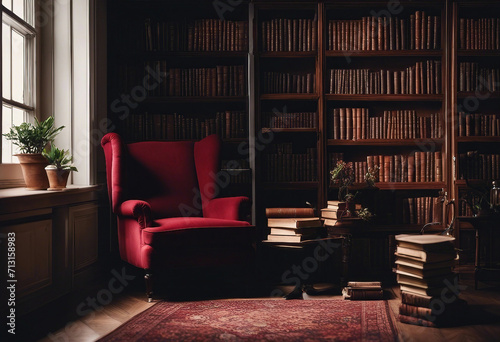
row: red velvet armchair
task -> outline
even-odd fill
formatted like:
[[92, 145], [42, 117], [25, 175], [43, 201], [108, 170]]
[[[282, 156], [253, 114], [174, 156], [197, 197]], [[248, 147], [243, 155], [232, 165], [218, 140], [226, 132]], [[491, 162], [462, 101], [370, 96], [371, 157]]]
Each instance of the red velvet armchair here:
[[172, 142], [152, 141], [125, 144], [117, 133], [109, 133], [103, 137], [101, 144], [104, 150], [106, 162], [108, 192], [113, 213], [117, 216], [119, 251], [123, 260], [146, 271], [145, 277], [148, 300], [152, 301], [152, 274], [165, 269], [192, 268], [238, 264], [248, 264], [252, 261], [255, 227], [244, 221], [245, 210], [249, 209], [249, 201], [247, 197], [216, 198], [225, 183], [219, 169], [221, 141], [215, 134], [197, 142], [187, 141]]

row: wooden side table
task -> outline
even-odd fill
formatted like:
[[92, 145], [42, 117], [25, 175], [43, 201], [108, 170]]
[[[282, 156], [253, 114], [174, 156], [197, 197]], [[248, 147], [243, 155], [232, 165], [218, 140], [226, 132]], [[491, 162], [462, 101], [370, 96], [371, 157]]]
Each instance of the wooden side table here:
[[[271, 256], [269, 261], [265, 260], [262, 262], [278, 262], [271, 257], [278, 254], [287, 260], [286, 267], [281, 276], [281, 282], [290, 285], [294, 285], [293, 291], [283, 297], [290, 299], [302, 298], [302, 291], [310, 295], [321, 294], [313, 286], [315, 280], [314, 278], [323, 263], [332, 262], [334, 258], [339, 256], [342, 251], [343, 238], [335, 237], [322, 238], [293, 243], [262, 241], [259, 247], [261, 254], [267, 254]], [[328, 269], [329, 276], [332, 276], [333, 269]]]
[[[486, 216], [466, 217], [457, 217], [458, 225], [458, 234], [460, 234], [460, 223], [469, 223], [475, 231], [476, 242], [475, 259], [475, 289], [478, 289], [478, 280], [500, 279], [500, 256], [495, 251], [499, 250], [494, 241], [500, 238], [500, 215], [484, 215]], [[484, 247], [485, 256], [484, 265], [483, 267], [482, 255], [481, 256]], [[487, 275], [494, 275], [494, 277], [490, 277]]]

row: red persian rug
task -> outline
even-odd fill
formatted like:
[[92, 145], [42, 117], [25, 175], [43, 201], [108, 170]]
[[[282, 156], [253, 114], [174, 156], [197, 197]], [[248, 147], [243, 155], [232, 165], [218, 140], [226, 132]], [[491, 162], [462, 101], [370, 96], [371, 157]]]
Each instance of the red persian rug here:
[[397, 333], [387, 301], [308, 300], [212, 300], [195, 302], [161, 302], [139, 314], [99, 341], [216, 341], [220, 340], [239, 341], [244, 340], [253, 341], [397, 341]]

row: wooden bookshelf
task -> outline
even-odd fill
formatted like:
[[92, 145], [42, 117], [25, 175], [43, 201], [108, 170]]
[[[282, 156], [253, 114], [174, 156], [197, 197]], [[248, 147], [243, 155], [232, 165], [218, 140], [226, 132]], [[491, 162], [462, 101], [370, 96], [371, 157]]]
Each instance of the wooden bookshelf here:
[[451, 49], [451, 72], [452, 84], [450, 96], [452, 105], [451, 122], [450, 163], [454, 163], [455, 173], [451, 175], [450, 190], [458, 205], [458, 216], [469, 216], [473, 214], [469, 204], [479, 199], [475, 194], [479, 191], [487, 193], [487, 199], [492, 180], [499, 180], [500, 157], [498, 153], [500, 145], [500, 123], [500, 112], [497, 107], [500, 96], [500, 88], [490, 78], [496, 78], [500, 72], [497, 61], [500, 54], [500, 5], [497, 1], [458, 1], [452, 4]]
[[[401, 3], [401, 12], [390, 18], [374, 18], [366, 11], [360, 11], [356, 2], [325, 2], [325, 59], [324, 100], [325, 182], [327, 199], [337, 199], [337, 190], [328, 186], [329, 172], [339, 159], [353, 163], [356, 182], [351, 187], [353, 193], [362, 193], [366, 186], [362, 179], [368, 166], [377, 164], [371, 156], [378, 154], [382, 158], [391, 157], [396, 164], [389, 167], [397, 174], [389, 176], [401, 181], [376, 182], [378, 207], [369, 209], [375, 212], [375, 225], [390, 224], [395, 227], [402, 227], [406, 224], [401, 215], [404, 205], [408, 205], [408, 199], [420, 197], [437, 198], [441, 190], [447, 188], [448, 182], [446, 157], [447, 141], [447, 111], [446, 104], [449, 86], [446, 77], [448, 64], [446, 53], [448, 46], [446, 30], [447, 24], [446, 5], [444, 1], [414, 3], [410, 2]], [[431, 151], [439, 153], [441, 168], [438, 181], [431, 177], [425, 182], [408, 180], [404, 166], [415, 151]], [[373, 14], [387, 5], [382, 2], [371, 2], [369, 6]], [[373, 27], [375, 32], [367, 31], [366, 27]], [[383, 161], [379, 160], [378, 165], [384, 169]], [[426, 26], [422, 32], [422, 22]], [[343, 111], [339, 118], [339, 111]]]
[[[448, 198], [457, 200], [467, 188], [461, 174], [460, 156], [473, 151], [486, 156], [496, 154], [500, 143], [500, 132], [483, 130], [466, 133], [460, 130], [467, 114], [484, 115], [478, 122], [492, 122], [491, 115], [500, 120], [499, 104], [500, 89], [486, 89], [473, 80], [499, 68], [500, 47], [497, 43], [497, 21], [500, 17], [500, 4], [496, 1], [401, 1], [399, 13], [374, 19], [373, 14], [388, 9], [385, 1], [245, 1], [224, 15], [227, 23], [222, 23], [211, 3], [198, 2], [122, 1], [111, 0], [109, 4], [108, 96], [110, 127], [123, 134], [124, 122], [148, 115], [177, 114], [202, 121], [216, 119], [217, 113], [245, 112], [244, 135], [224, 137], [226, 157], [239, 159], [238, 145], [255, 146], [251, 174], [257, 225], [263, 223], [263, 211], [268, 206], [303, 206], [307, 200], [318, 210], [337, 194], [329, 185], [329, 173], [338, 157], [362, 166], [369, 156], [407, 156], [424, 151], [441, 152], [442, 180], [425, 182], [378, 182], [379, 194], [387, 212], [400, 210], [402, 201], [414, 197], [437, 197], [443, 188], [448, 191]], [[164, 82], [144, 95], [134, 88], [142, 84], [148, 66], [165, 73], [175, 69], [192, 70], [243, 66], [243, 93], [221, 96], [217, 91], [202, 95], [189, 90], [191, 86], [183, 85], [186, 95], [172, 94]], [[367, 109], [360, 137], [354, 119], [342, 129], [353, 128], [352, 134], [342, 139], [333, 135], [333, 128], [340, 124], [330, 121], [334, 111], [345, 108]], [[295, 155], [306, 155], [306, 173], [310, 179], [268, 179], [268, 172], [278, 173], [304, 166], [297, 161], [287, 165], [286, 158], [299, 158]], [[219, 43], [224, 34], [224, 24], [237, 29], [248, 27], [246, 44]], [[413, 111], [411, 133], [401, 133], [411, 121], [399, 118], [388, 134], [384, 112]], [[461, 18], [470, 20], [469, 48], [461, 43]], [[300, 124], [286, 116], [300, 117], [315, 112], [315, 123]], [[357, 75], [357, 81], [338, 78], [330, 79], [331, 70], [343, 70], [344, 74]], [[183, 28], [171, 44], [163, 27]], [[290, 155], [271, 167], [268, 162], [274, 162], [285, 145]], [[185, 41], [195, 27], [200, 33], [197, 43]], [[489, 43], [470, 45], [475, 35], [489, 38]], [[372, 80], [371, 87], [363, 88], [361, 73]], [[145, 33], [148, 27], [156, 27], [159, 22], [160, 35]], [[144, 128], [145, 123], [129, 126], [129, 132]], [[376, 33], [365, 31], [369, 22], [375, 23]], [[378, 125], [378, 134], [367, 133], [371, 124]], [[130, 132], [125, 136], [128, 141], [138, 140]], [[357, 191], [364, 189], [361, 181], [352, 188]], [[406, 226], [397, 220], [390, 225], [397, 227]], [[307, 87], [299, 87], [296, 82], [303, 84], [304, 76], [308, 83]], [[417, 86], [417, 67], [422, 78]], [[211, 28], [219, 40], [211, 38]], [[275, 79], [266, 79], [264, 75], [274, 75]], [[390, 213], [380, 217], [393, 219]], [[270, 112], [278, 119], [269, 120]], [[128, 96], [129, 105], [121, 95]], [[467, 77], [469, 88], [463, 85]], [[343, 86], [336, 88], [341, 79]]]
[[224, 14], [224, 18], [219, 17], [211, 2], [189, 1], [180, 2], [116, 0], [109, 0], [108, 5], [108, 119], [113, 130], [121, 134], [127, 142], [146, 140], [197, 140], [216, 132], [223, 140], [222, 162], [229, 160], [238, 161], [241, 170], [228, 172], [231, 186], [221, 189], [222, 195], [252, 195], [252, 172], [249, 168], [249, 154], [241, 155], [239, 146], [248, 146], [249, 139], [248, 56], [250, 35], [248, 2]]
[[[257, 225], [266, 227], [265, 207], [304, 207], [308, 201], [317, 209], [323, 200], [322, 186], [323, 182], [321, 166], [322, 143], [320, 131], [322, 127], [322, 82], [321, 63], [323, 49], [321, 4], [313, 2], [284, 3], [255, 1], [254, 6], [255, 27], [253, 44], [255, 59], [255, 131], [267, 137], [265, 147], [256, 151], [256, 192], [261, 194], [255, 202]], [[306, 76], [307, 90], [303, 85]]]

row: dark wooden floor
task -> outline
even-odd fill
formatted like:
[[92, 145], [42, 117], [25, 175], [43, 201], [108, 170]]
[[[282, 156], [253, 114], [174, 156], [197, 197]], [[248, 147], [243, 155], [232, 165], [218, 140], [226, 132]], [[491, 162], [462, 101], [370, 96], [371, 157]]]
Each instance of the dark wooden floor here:
[[[430, 342], [435, 341], [500, 341], [500, 289], [493, 283], [488, 284], [480, 283], [480, 290], [474, 290], [472, 274], [466, 269], [461, 271], [459, 283], [466, 287], [459, 297], [466, 299], [475, 316], [470, 318], [469, 323], [463, 326], [437, 329], [410, 325], [397, 322], [400, 341]], [[146, 302], [145, 297], [141, 290], [142, 284], [138, 282], [136, 286], [132, 286], [125, 292], [117, 296], [100, 310], [93, 312], [86, 316], [80, 318], [71, 312], [52, 312], [52, 317], [60, 321], [59, 328], [44, 332], [40, 341], [94, 341], [110, 332], [131, 318], [155, 304]], [[385, 294], [389, 301], [393, 316], [397, 317], [400, 295], [398, 286], [393, 286], [385, 289]], [[339, 297], [338, 293], [319, 296], [312, 296], [304, 295], [304, 299], [311, 300]], [[259, 295], [251, 298], [265, 298], [271, 292], [267, 289]], [[239, 298], [244, 297], [232, 294], [224, 298]], [[288, 291], [291, 287], [281, 287], [283, 291]], [[72, 312], [75, 306], [72, 302], [68, 307], [73, 307]], [[215, 296], [221, 298], [225, 297], [219, 294]], [[193, 290], [199, 285], [194, 284]], [[176, 299], [183, 300], [187, 298]]]

